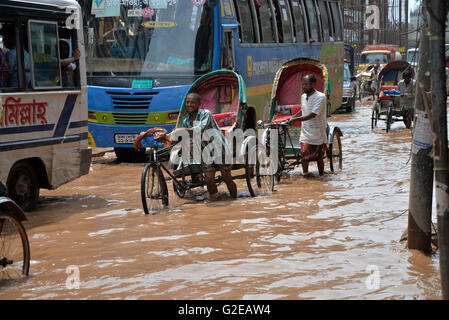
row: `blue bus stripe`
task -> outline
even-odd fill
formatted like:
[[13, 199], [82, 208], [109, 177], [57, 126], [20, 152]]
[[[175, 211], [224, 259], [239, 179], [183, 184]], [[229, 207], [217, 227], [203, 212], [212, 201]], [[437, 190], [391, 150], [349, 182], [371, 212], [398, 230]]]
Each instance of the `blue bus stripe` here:
[[59, 137], [64, 135], [67, 129], [69, 121], [75, 105], [76, 100], [78, 96], [77, 94], [72, 94], [68, 95], [63, 109], [60, 116], [55, 129], [53, 137]]
[[85, 127], [86, 126], [88, 126], [88, 121], [86, 120], [84, 121], [79, 121], [70, 123], [69, 128], [69, 129]]
[[64, 137], [38, 139], [17, 141], [5, 143], [0, 144], [0, 152], [1, 152], [38, 147], [54, 145], [65, 143], [80, 141], [88, 139], [88, 132], [83, 132], [83, 133], [75, 135]]
[[46, 124], [44, 125], [40, 125], [25, 127], [18, 127], [4, 128], [0, 128], [0, 135], [2, 135], [20, 133], [36, 132], [43, 131], [51, 131], [53, 130], [55, 125], [53, 124]]

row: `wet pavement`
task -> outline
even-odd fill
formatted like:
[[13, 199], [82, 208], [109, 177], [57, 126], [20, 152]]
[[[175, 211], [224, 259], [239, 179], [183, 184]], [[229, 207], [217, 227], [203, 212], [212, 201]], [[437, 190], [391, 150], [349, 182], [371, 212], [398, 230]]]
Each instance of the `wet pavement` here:
[[[25, 223], [31, 246], [31, 260], [30, 276], [13, 285], [0, 289], [0, 299], [441, 299], [438, 254], [427, 255], [408, 249], [400, 239], [407, 227], [411, 134], [401, 122], [394, 123], [390, 132], [386, 133], [384, 122], [379, 120], [376, 130], [371, 131], [371, 108], [358, 105], [354, 113], [332, 115], [328, 123], [340, 127], [344, 135], [342, 139], [344, 158], [342, 172], [331, 174], [326, 162], [326, 176], [317, 177], [317, 167], [312, 163], [310, 170], [315, 175], [310, 178], [301, 178], [299, 168], [277, 184], [275, 193], [249, 197], [244, 180], [238, 180], [239, 200], [229, 200], [224, 184], [219, 187], [221, 198], [217, 201], [180, 200], [174, 194], [169, 182], [171, 208], [150, 216], [144, 215], [140, 198], [140, 177], [144, 164], [117, 163], [113, 152], [94, 159], [90, 174], [52, 191], [42, 190], [38, 210], [27, 214], [29, 221]], [[79, 289], [74, 281], [79, 270]]]

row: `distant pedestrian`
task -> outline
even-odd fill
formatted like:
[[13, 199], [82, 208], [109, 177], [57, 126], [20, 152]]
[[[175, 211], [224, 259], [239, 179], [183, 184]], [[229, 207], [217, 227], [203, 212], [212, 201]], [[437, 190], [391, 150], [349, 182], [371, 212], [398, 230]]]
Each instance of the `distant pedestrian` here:
[[399, 81], [398, 85], [398, 89], [400, 92], [400, 101], [401, 111], [403, 118], [404, 123], [408, 129], [411, 127], [412, 120], [414, 112], [414, 95], [416, 87], [416, 80], [412, 79], [412, 70], [406, 70], [403, 74], [403, 80]]

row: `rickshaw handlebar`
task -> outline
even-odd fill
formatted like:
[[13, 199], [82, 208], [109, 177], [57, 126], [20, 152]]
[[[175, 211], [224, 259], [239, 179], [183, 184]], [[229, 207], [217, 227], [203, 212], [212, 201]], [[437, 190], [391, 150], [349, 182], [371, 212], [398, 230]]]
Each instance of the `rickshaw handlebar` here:
[[259, 127], [266, 128], [276, 128], [285, 127], [283, 128], [290, 126], [288, 120], [283, 120], [285, 121], [277, 122], [273, 122], [261, 123], [263, 122], [258, 123]]

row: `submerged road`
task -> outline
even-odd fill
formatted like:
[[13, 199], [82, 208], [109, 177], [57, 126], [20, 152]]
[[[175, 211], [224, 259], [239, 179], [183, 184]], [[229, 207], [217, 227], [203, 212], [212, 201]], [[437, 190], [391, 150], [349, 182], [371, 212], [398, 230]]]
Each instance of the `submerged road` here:
[[214, 202], [176, 199], [169, 182], [171, 206], [168, 210], [149, 216], [144, 215], [140, 198], [140, 177], [144, 164], [117, 163], [113, 152], [94, 159], [90, 174], [52, 191], [42, 190], [38, 210], [27, 214], [29, 221], [25, 223], [31, 246], [31, 260], [30, 276], [12, 285], [0, 287], [0, 299], [441, 299], [438, 254], [426, 255], [406, 248], [406, 243], [400, 239], [407, 226], [407, 215], [410, 174], [410, 131], [400, 122], [394, 123], [390, 132], [386, 133], [383, 121], [379, 121], [376, 129], [371, 131], [371, 108], [358, 105], [354, 113], [333, 115], [327, 121], [343, 130], [343, 171], [318, 177], [315, 164], [310, 169], [316, 176], [309, 178], [300, 177], [301, 170], [293, 172], [276, 186], [277, 192], [249, 198], [244, 180], [238, 181], [240, 199], [233, 201], [227, 197], [225, 186], [220, 186], [221, 198]]

